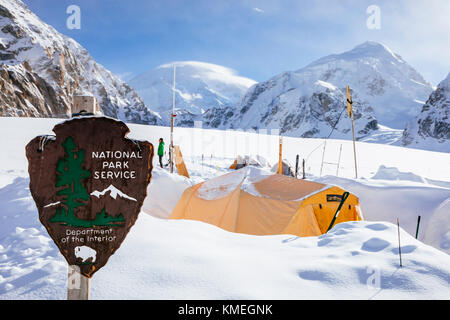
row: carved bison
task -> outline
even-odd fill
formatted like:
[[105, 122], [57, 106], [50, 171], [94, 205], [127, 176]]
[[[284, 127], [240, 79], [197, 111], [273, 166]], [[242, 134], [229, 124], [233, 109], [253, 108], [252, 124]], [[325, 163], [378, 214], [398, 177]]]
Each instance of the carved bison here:
[[96, 251], [93, 249], [87, 246], [79, 246], [75, 247], [75, 254], [76, 258], [80, 258], [82, 259], [82, 263], [86, 262], [89, 258], [92, 258], [91, 263], [94, 263], [96, 260]]

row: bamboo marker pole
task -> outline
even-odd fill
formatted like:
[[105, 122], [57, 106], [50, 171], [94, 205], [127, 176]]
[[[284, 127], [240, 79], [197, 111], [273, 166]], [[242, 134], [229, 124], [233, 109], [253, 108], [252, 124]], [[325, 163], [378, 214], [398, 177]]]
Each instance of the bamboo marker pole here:
[[282, 153], [282, 136], [280, 136], [279, 139], [279, 161], [277, 173], [279, 174], [283, 174], [283, 170]]
[[398, 235], [398, 241], [399, 251], [400, 267], [402, 267], [401, 249], [400, 236], [400, 232], [399, 219], [397, 216]]
[[350, 95], [350, 89], [348, 85], [346, 86], [347, 94], [347, 110], [348, 114], [351, 118], [352, 124], [353, 147], [354, 153], [355, 175], [356, 179], [358, 178], [357, 168], [356, 151], [355, 135], [354, 130], [354, 126], [353, 107], [353, 102]]
[[67, 300], [90, 300], [90, 279], [80, 273], [79, 267], [75, 265], [68, 265], [68, 272], [67, 295]]
[[295, 172], [295, 177], [296, 179], [298, 175], [299, 163], [299, 156], [297, 153], [296, 157], [296, 161]]
[[305, 159], [303, 159], [302, 164], [302, 179], [305, 179]]

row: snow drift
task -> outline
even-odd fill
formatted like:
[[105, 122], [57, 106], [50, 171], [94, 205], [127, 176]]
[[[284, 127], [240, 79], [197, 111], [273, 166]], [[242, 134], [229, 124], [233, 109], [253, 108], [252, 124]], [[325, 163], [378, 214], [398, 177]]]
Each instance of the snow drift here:
[[[255, 236], [227, 232], [211, 225], [195, 221], [161, 219], [169, 214], [184, 189], [193, 184], [226, 172], [234, 157], [234, 148], [223, 154], [202, 160], [197, 151], [200, 146], [206, 154], [216, 143], [205, 145], [202, 139], [187, 139], [198, 129], [177, 128], [176, 141], [183, 137], [184, 144], [183, 155], [192, 178], [188, 180], [155, 167], [146, 204], [154, 218], [143, 211], [120, 248], [110, 259], [107, 265], [95, 275], [91, 283], [92, 299], [448, 299], [450, 295], [450, 256], [443, 251], [449, 249], [448, 201], [450, 192], [446, 184], [450, 179], [442, 173], [442, 167], [450, 161], [448, 154], [358, 142], [357, 146], [372, 163], [361, 168], [362, 179], [353, 179], [352, 157], [342, 159], [343, 168], [341, 174], [347, 177], [312, 177], [317, 181], [340, 185], [359, 196], [366, 221], [337, 224], [328, 234], [317, 237], [299, 238], [291, 235]], [[0, 135], [9, 138], [0, 140], [0, 148], [5, 151], [0, 154], [0, 285], [0, 299], [66, 299], [67, 264], [39, 221], [37, 211], [28, 188], [27, 162], [24, 155], [24, 145], [36, 135], [49, 133], [58, 120], [52, 119], [0, 118]], [[395, 164], [400, 173], [408, 172], [428, 179], [426, 172], [436, 181], [441, 177], [441, 185], [405, 179], [393, 181], [395, 174], [378, 179], [370, 179], [381, 164], [392, 168]], [[316, 147], [320, 139], [284, 139], [286, 155], [290, 160], [298, 147], [309, 152]], [[132, 138], [151, 140], [154, 144], [161, 135], [161, 127], [130, 125]], [[397, 228], [393, 223], [398, 215], [400, 219], [403, 268], [399, 268]], [[419, 241], [413, 237], [418, 212], [423, 215]], [[224, 131], [208, 130], [205, 139], [225, 135]], [[328, 140], [328, 149], [347, 142]], [[275, 146], [274, 159], [277, 157], [277, 137], [267, 137]], [[428, 155], [433, 165], [430, 169], [421, 158]], [[195, 149], [188, 147], [188, 140], [198, 144]], [[270, 156], [260, 153], [272, 162]], [[434, 248], [420, 241], [430, 243]]]

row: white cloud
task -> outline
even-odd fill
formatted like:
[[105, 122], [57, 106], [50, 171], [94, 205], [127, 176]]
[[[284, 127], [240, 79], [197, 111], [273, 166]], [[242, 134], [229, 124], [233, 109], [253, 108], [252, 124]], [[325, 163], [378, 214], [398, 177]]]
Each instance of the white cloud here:
[[254, 7], [253, 10], [259, 13], [264, 13], [264, 10], [261, 9], [257, 7]]
[[120, 73], [116, 74], [122, 81], [126, 82], [132, 79], [135, 75], [134, 73], [130, 72], [123, 72], [125, 73]]

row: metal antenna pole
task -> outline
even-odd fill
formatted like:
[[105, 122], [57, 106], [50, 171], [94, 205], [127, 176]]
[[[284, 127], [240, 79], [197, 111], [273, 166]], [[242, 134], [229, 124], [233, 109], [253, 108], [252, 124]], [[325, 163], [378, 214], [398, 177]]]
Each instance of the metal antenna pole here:
[[174, 63], [173, 76], [173, 101], [172, 105], [171, 122], [171, 127], [170, 144], [169, 148], [170, 160], [170, 173], [173, 173], [173, 138], [174, 120], [175, 100], [176, 77], [176, 66]]
[[355, 135], [354, 130], [354, 126], [353, 107], [353, 102], [350, 95], [350, 89], [348, 85], [346, 86], [347, 92], [347, 108], [348, 114], [351, 118], [352, 124], [353, 146], [354, 154], [355, 170], [355, 174], [356, 180], [358, 177], [357, 169], [356, 150]]
[[320, 177], [322, 176], [323, 166], [324, 161], [324, 157], [325, 153], [326, 145], [327, 140], [324, 141], [324, 146], [322, 158], [320, 172]]
[[342, 149], [342, 145], [341, 143], [340, 148], [338, 161], [336, 175], [338, 177], [339, 168], [340, 166], [340, 162]]
[[351, 114], [352, 126], [353, 142], [354, 156], [355, 170], [355, 174], [356, 180], [358, 177], [357, 168], [356, 151], [355, 137], [354, 130], [354, 124], [353, 111]]

